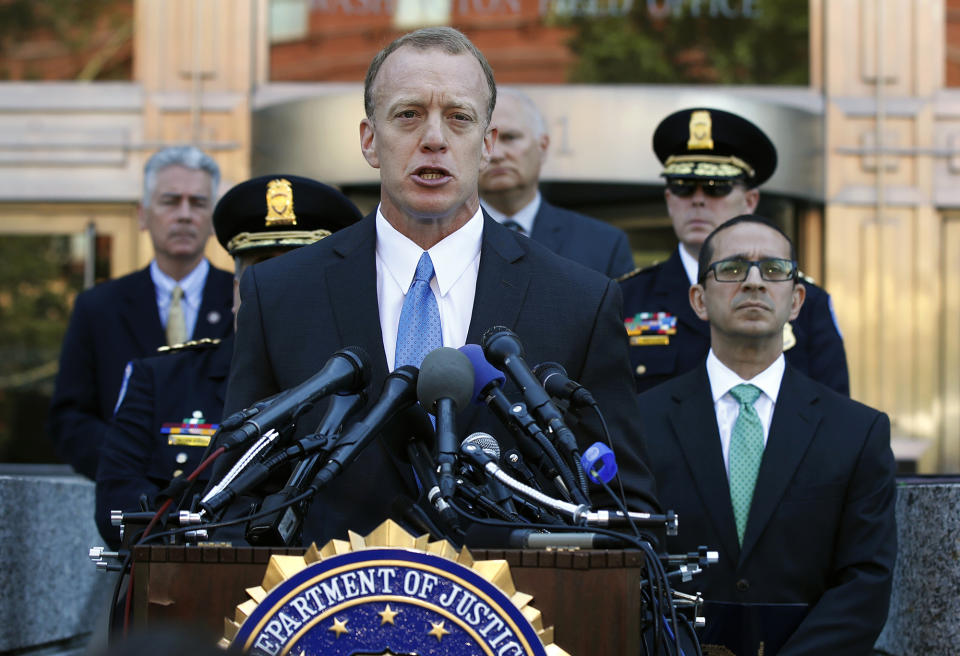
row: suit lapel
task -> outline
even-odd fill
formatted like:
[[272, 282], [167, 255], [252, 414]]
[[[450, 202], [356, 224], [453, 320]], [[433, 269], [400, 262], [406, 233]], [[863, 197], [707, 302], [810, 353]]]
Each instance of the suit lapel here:
[[341, 259], [327, 267], [325, 276], [332, 310], [339, 334], [340, 343], [344, 345], [359, 344], [367, 350], [372, 360], [373, 368], [371, 380], [378, 394], [380, 385], [387, 375], [387, 363], [383, 348], [383, 340], [380, 326], [376, 284], [375, 246], [376, 242], [375, 215], [370, 215], [351, 228], [334, 250]]
[[480, 261], [472, 314], [466, 342], [479, 344], [484, 332], [492, 326], [499, 325], [515, 328], [518, 316], [524, 300], [529, 282], [529, 271], [523, 259], [526, 251], [518, 242], [518, 236], [489, 217], [485, 213]]
[[658, 276], [653, 290], [655, 295], [661, 299], [664, 306], [673, 308], [678, 320], [709, 339], [709, 323], [702, 320], [695, 314], [689, 303], [689, 287], [687, 275], [682, 263], [678, 250], [675, 250], [671, 256], [664, 264]]
[[674, 395], [675, 404], [670, 410], [670, 420], [677, 440], [692, 474], [692, 479], [703, 504], [727, 553], [736, 554], [739, 549], [729, 490], [729, 484], [723, 460], [720, 438], [705, 365], [701, 366], [683, 378], [688, 383]]
[[[515, 330], [530, 279], [529, 267], [524, 258], [526, 251], [517, 241], [524, 239], [498, 223], [484, 213], [484, 224], [479, 268], [471, 320], [466, 339], [467, 344], [480, 344], [483, 335], [490, 327], [502, 325]], [[461, 413], [465, 425], [472, 424], [480, 406], [472, 404]]]
[[812, 440], [822, 416], [820, 411], [815, 405], [819, 395], [816, 389], [806, 384], [793, 369], [787, 364], [771, 423], [770, 432], [758, 476], [747, 525], [740, 559], [741, 563], [749, 556], [781, 500]]
[[161, 345], [165, 344], [166, 340], [160, 318], [156, 300], [156, 291], [149, 273], [149, 267], [134, 274], [126, 282], [119, 310], [120, 318], [134, 341], [138, 344], [142, 353], [151, 354]]
[[534, 221], [531, 237], [555, 253], [559, 252], [563, 243], [564, 234], [562, 225], [552, 207], [545, 200], [541, 199], [541, 203]]
[[199, 339], [205, 337], [218, 337], [231, 333], [230, 326], [232, 319], [231, 309], [223, 304], [225, 299], [216, 287], [222, 287], [223, 273], [210, 265], [202, 293], [201, 304], [197, 316], [193, 339]]

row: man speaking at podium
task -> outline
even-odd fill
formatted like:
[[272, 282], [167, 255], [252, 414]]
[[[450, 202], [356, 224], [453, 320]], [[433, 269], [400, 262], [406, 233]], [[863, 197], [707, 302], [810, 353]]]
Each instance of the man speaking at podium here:
[[[364, 84], [365, 117], [360, 124], [360, 150], [369, 164], [381, 172], [381, 200], [377, 210], [360, 222], [316, 244], [253, 267], [243, 277], [236, 344], [225, 409], [227, 415], [310, 378], [340, 348], [357, 345], [371, 355], [370, 399], [376, 399], [387, 373], [405, 364], [419, 367], [425, 354], [436, 348], [478, 343], [486, 329], [501, 324], [513, 330], [524, 343], [529, 364], [555, 360], [594, 394], [611, 430], [629, 505], [638, 510], [658, 509], [652, 478], [642, 460], [638, 440], [638, 414], [620, 314], [621, 299], [617, 285], [601, 275], [556, 256], [543, 247], [499, 225], [479, 209], [478, 171], [489, 158], [497, 133], [489, 124], [496, 97], [495, 81], [487, 60], [464, 35], [451, 28], [425, 28], [398, 38], [373, 59]], [[397, 462], [381, 439], [369, 445], [352, 465], [320, 491], [304, 524], [304, 542], [344, 538], [348, 529], [364, 534], [392, 515], [391, 505], [399, 495], [416, 496], [417, 488], [409, 467]], [[457, 416], [460, 438], [480, 429], [498, 436], [505, 434], [485, 408], [468, 407]], [[318, 426], [319, 407], [298, 422], [301, 434]], [[222, 462], [212, 478], [226, 470]]]

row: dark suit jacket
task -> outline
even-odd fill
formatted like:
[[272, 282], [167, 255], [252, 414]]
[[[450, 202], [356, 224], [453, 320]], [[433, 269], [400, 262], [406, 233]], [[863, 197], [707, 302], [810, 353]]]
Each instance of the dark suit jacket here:
[[[93, 479], [97, 470], [97, 456], [106, 428], [116, 404], [125, 366], [131, 359], [155, 354], [158, 347], [165, 344], [165, 336], [157, 308], [155, 290], [148, 268], [101, 284], [78, 295], [63, 343], [55, 389], [48, 417], [48, 433], [59, 456], [79, 473]], [[232, 333], [232, 274], [212, 267], [207, 277], [193, 338], [224, 337]]]
[[632, 254], [626, 234], [618, 228], [599, 220], [549, 204], [542, 200], [533, 225], [532, 238], [546, 246], [551, 251], [610, 277], [615, 278], [632, 270], [634, 266]]
[[887, 615], [896, 545], [894, 509], [894, 459], [889, 445], [890, 425], [886, 415], [835, 393], [787, 366], [773, 415], [744, 538], [743, 549], [739, 547], [712, 397], [704, 363], [696, 369], [640, 395], [644, 440], [663, 506], [678, 511], [680, 535], [667, 545], [671, 553], [695, 551], [698, 544], [720, 549], [720, 561], [681, 589], [700, 590], [707, 601], [786, 603], [810, 603], [810, 611], [779, 654], [869, 654]]
[[[668, 312], [677, 318], [676, 334], [669, 336], [669, 345], [630, 345], [630, 356], [638, 388], [641, 392], [694, 368], [705, 358], [710, 346], [710, 325], [697, 317], [689, 303], [689, 284], [679, 253], [675, 250], [668, 260], [621, 279], [621, 287], [624, 299], [624, 317], [629, 318], [640, 312]], [[790, 323], [797, 344], [785, 351], [786, 359], [801, 372], [842, 394], [849, 395], [849, 379], [843, 342], [834, 322], [828, 294], [816, 285], [803, 281], [806, 291], [806, 299], [797, 318]]]
[[[627, 362], [626, 341], [621, 323], [619, 290], [615, 282], [557, 256], [540, 245], [505, 228], [485, 216], [477, 286], [467, 343], [477, 343], [490, 326], [505, 325], [523, 340], [529, 365], [549, 360], [563, 363], [571, 376], [593, 391], [610, 427], [629, 500], [636, 507], [657, 508], [652, 480], [639, 452], [637, 407]], [[237, 337], [225, 410], [228, 414], [297, 384], [319, 371], [335, 350], [357, 344], [369, 353], [373, 362], [369, 396], [376, 400], [388, 372], [379, 323], [375, 264], [376, 222], [373, 215], [319, 242], [254, 266], [243, 275]], [[367, 448], [357, 460], [318, 495], [312, 506], [314, 521], [305, 525], [305, 538], [321, 544], [332, 537], [343, 538], [348, 528], [364, 534], [391, 515], [391, 504], [398, 495], [417, 496], [407, 469], [394, 463], [382, 439]], [[471, 406], [460, 411], [457, 424], [461, 437], [481, 429], [499, 437], [504, 450], [513, 443], [486, 408]], [[322, 408], [318, 407], [298, 423], [301, 430], [316, 428]], [[228, 466], [219, 462], [213, 480]], [[518, 399], [517, 392], [507, 387], [507, 393]]]
[[[96, 482], [96, 521], [101, 534], [113, 547], [119, 544], [119, 530], [110, 523], [110, 510], [137, 511], [140, 494], [146, 494], [151, 507], [155, 507], [154, 496], [166, 487], [175, 475], [189, 475], [201, 464], [206, 445], [169, 444], [169, 435], [162, 433], [163, 424], [180, 424], [199, 415], [204, 424], [220, 424], [234, 340], [231, 336], [217, 345], [201, 345], [132, 361], [125, 385], [125, 392], [113, 420], [109, 423], [100, 452]], [[207, 480], [209, 472], [200, 475], [201, 482]]]

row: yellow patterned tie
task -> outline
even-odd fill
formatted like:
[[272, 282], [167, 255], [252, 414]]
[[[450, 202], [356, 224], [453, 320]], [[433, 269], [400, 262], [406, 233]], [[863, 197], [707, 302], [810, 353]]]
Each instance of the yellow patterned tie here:
[[181, 344], [187, 340], [185, 318], [182, 303], [183, 291], [179, 285], [173, 289], [166, 328], [167, 345]]
[[730, 491], [739, 542], [742, 544], [764, 448], [762, 424], [753, 404], [762, 392], [758, 387], [748, 384], [740, 384], [731, 389], [730, 393], [740, 404], [739, 413], [732, 430], [729, 453], [729, 477]]

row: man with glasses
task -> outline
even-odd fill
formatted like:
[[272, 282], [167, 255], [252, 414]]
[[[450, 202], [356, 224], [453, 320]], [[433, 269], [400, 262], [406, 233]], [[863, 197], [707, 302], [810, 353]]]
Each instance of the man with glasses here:
[[[654, 133], [653, 148], [664, 166], [662, 175], [666, 179], [665, 200], [680, 245], [668, 260], [630, 273], [620, 278], [624, 301], [624, 314], [636, 384], [641, 392], [697, 366], [709, 349], [709, 325], [695, 316], [688, 303], [688, 288], [696, 282], [697, 260], [703, 240], [714, 228], [734, 216], [755, 211], [759, 200], [759, 186], [771, 177], [777, 165], [777, 152], [763, 130], [738, 115], [716, 109], [694, 108], [675, 112], [661, 122]], [[785, 325], [782, 346], [788, 360], [805, 374], [843, 394], [850, 394], [844, 347], [828, 294], [805, 278], [806, 300], [798, 317]]]
[[662, 503], [683, 519], [679, 535], [666, 543], [668, 553], [695, 552], [700, 544], [719, 551], [719, 561], [678, 589], [703, 593], [707, 623], [701, 642], [739, 654], [869, 654], [884, 624], [888, 608], [896, 546], [894, 507], [894, 467], [888, 416], [837, 393], [803, 375], [782, 353], [782, 327], [799, 315], [808, 297], [806, 287], [798, 278], [795, 251], [788, 237], [766, 218], [744, 214], [724, 223], [706, 238], [699, 255], [697, 282], [687, 292], [692, 311], [710, 327], [710, 353], [696, 368], [640, 395], [644, 443]]

